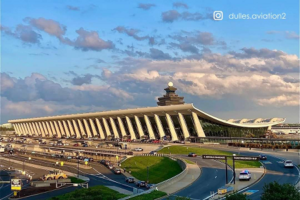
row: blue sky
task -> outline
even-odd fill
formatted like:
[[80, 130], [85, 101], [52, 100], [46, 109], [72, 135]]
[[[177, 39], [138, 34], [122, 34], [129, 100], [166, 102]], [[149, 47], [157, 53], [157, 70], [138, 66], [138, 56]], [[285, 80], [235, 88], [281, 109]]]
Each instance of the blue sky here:
[[[163, 93], [163, 89], [168, 81], [173, 81], [180, 94], [185, 96], [186, 102], [192, 102], [201, 109], [224, 119], [245, 117], [249, 118], [262, 117], [286, 117], [288, 122], [298, 122], [299, 95], [299, 1], [293, 0], [288, 2], [278, 1], [203, 1], [53, 1], [36, 1], [32, 0], [22, 1], [13, 1], [3, 0], [1, 7], [1, 80], [2, 124], [9, 119], [82, 112], [87, 112], [145, 106], [155, 106], [155, 99]], [[227, 17], [231, 14], [280, 14], [285, 13], [287, 19], [232, 20]], [[222, 21], [212, 20], [214, 11], [223, 11], [224, 17]]]

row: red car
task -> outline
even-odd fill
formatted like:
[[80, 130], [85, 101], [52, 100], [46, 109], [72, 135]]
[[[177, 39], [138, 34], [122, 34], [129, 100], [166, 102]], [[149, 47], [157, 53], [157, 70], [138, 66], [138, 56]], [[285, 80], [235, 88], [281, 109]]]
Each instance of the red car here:
[[75, 144], [72, 146], [74, 146], [78, 147], [79, 145], [80, 144]]
[[197, 154], [193, 153], [189, 153], [188, 156], [189, 157], [197, 157]]
[[153, 140], [152, 143], [159, 143], [161, 141], [157, 140]]

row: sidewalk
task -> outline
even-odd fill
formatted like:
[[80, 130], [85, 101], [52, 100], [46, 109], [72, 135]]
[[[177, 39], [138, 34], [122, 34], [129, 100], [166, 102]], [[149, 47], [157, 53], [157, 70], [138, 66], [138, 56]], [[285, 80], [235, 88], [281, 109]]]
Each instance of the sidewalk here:
[[187, 164], [187, 172], [185, 176], [178, 180], [176, 180], [170, 185], [165, 186], [167, 187], [161, 186], [160, 185], [160, 190], [167, 193], [168, 194], [172, 194], [176, 192], [185, 188], [190, 185], [199, 177], [201, 173], [201, 169], [195, 164]]

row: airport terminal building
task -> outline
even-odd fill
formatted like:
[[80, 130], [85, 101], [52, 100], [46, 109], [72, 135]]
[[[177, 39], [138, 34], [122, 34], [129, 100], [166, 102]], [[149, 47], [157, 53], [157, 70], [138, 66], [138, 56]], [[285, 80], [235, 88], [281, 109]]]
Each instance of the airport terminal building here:
[[34, 118], [11, 120], [8, 122], [12, 123], [17, 134], [22, 135], [37, 135], [45, 137], [52, 137], [55, 135], [59, 138], [63, 136], [67, 137], [84, 138], [112, 139], [116, 138], [129, 139], [166, 139], [174, 141], [177, 140], [187, 140], [191, 138], [212, 136], [221, 137], [261, 137], [274, 125], [285, 122], [285, 118], [278, 118], [264, 119], [260, 118], [254, 119], [239, 119], [241, 120], [231, 119], [226, 121], [210, 115], [193, 106], [193, 104], [186, 104], [183, 97], [176, 95], [176, 89], [171, 82], [168, 87], [164, 89], [167, 93], [162, 97], [158, 98], [157, 107], [147, 107], [131, 109], [106, 111], [100, 112], [53, 116]]

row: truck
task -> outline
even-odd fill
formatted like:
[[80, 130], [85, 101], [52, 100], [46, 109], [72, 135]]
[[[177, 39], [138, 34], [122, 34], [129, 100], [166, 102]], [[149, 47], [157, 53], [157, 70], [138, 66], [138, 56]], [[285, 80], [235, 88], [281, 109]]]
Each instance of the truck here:
[[67, 175], [60, 170], [54, 169], [52, 172], [51, 170], [49, 174], [46, 174], [42, 177], [40, 178], [43, 180], [54, 180], [63, 179], [67, 179], [68, 177]]

